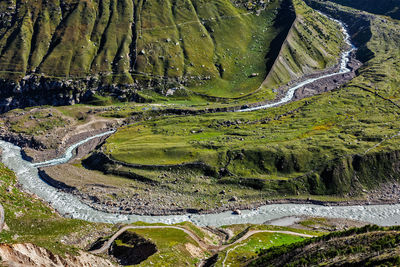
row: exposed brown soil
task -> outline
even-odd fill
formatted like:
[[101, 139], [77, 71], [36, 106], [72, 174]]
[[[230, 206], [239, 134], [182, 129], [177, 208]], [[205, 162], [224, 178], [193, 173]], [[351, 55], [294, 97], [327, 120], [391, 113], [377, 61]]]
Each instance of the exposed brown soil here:
[[309, 97], [336, 89], [337, 88], [354, 78], [356, 75], [356, 70], [361, 67], [362, 63], [356, 59], [354, 53], [353, 53], [347, 66], [351, 69], [351, 72], [337, 75], [319, 80], [312, 83], [304, 86], [296, 91], [292, 100], [294, 101]]
[[[34, 162], [40, 162], [59, 157], [64, 153], [66, 148], [73, 144], [86, 138], [118, 127], [124, 124], [124, 119], [102, 117], [101, 114], [108, 111], [110, 108], [80, 107], [75, 110], [71, 107], [64, 108], [66, 114], [55, 108], [51, 107], [38, 107], [24, 110], [15, 110], [0, 115], [0, 139], [16, 144], [21, 147], [25, 157]], [[91, 140], [88, 151], [92, 149], [93, 143], [99, 143], [103, 139]], [[79, 150], [85, 150], [84, 145]]]
[[27, 244], [14, 244], [10, 245], [2, 244], [0, 246], [0, 256], [2, 261], [1, 264], [7, 266], [19, 267], [48, 266], [52, 266], [56, 267], [61, 266], [75, 266], [79, 267], [102, 266], [116, 266], [111, 261], [85, 252], [80, 252], [80, 254], [76, 256], [67, 254], [63, 257], [54, 254], [46, 249], [37, 246], [33, 244], [25, 243]]
[[[57, 148], [44, 149], [40, 149], [40, 150], [29, 147], [29, 143], [27, 146], [23, 147], [26, 157], [30, 158], [34, 162], [40, 162], [59, 157], [63, 154], [68, 147], [86, 138], [100, 133], [105, 132], [118, 126], [120, 122], [111, 120], [102, 120], [97, 118], [93, 118], [89, 122], [77, 126], [73, 126], [68, 128], [64, 132], [60, 134], [57, 132], [51, 134], [52, 138], [57, 138], [60, 140]], [[78, 157], [82, 157], [91, 151], [99, 144], [103, 142], [108, 136], [98, 138], [94, 139], [77, 148], [75, 152]]]

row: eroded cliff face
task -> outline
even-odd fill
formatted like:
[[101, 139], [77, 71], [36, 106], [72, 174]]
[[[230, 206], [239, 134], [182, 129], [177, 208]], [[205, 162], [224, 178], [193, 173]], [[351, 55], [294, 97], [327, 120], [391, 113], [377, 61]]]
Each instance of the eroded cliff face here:
[[67, 266], [78, 266], [80, 267], [85, 266], [89, 267], [96, 266], [117, 266], [108, 260], [82, 251], [77, 255], [66, 255], [63, 257], [54, 254], [48, 250], [37, 246], [33, 244], [25, 243], [27, 244], [15, 244], [9, 245], [4, 244], [0, 245], [0, 250], [1, 264], [7, 266], [19, 267], [40, 266], [56, 267]]

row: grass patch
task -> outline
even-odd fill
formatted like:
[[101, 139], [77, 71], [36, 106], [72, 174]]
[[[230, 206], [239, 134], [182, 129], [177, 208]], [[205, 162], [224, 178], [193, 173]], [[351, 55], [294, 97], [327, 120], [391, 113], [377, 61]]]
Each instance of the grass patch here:
[[[112, 231], [111, 225], [91, 223], [79, 220], [62, 218], [46, 205], [39, 200], [27, 194], [20, 191], [16, 188], [16, 179], [14, 173], [7, 169], [1, 163], [0, 168], [0, 199], [5, 211], [5, 222], [10, 230], [3, 230], [0, 234], [0, 242], [9, 244], [18, 243], [31, 243], [49, 250], [55, 254], [62, 255], [66, 253], [75, 254], [80, 250], [69, 242], [73, 243], [73, 236], [77, 235], [82, 238], [98, 231]], [[94, 242], [89, 238], [86, 242]], [[85, 246], [90, 244], [88, 243], [82, 245]]]

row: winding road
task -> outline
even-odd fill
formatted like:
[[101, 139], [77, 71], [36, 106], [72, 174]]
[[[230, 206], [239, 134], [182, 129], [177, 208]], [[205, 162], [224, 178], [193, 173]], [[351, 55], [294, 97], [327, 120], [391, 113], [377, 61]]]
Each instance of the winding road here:
[[95, 254], [99, 254], [107, 252], [107, 251], [115, 240], [116, 239], [123, 233], [128, 230], [133, 229], [175, 229], [180, 230], [184, 232], [189, 235], [192, 239], [196, 241], [201, 248], [206, 250], [211, 249], [215, 249], [219, 247], [215, 246], [212, 246], [207, 244], [199, 238], [192, 232], [184, 228], [175, 226], [125, 226], [115, 233], [108, 241], [104, 243], [102, 247], [96, 250], [90, 251], [91, 253]]

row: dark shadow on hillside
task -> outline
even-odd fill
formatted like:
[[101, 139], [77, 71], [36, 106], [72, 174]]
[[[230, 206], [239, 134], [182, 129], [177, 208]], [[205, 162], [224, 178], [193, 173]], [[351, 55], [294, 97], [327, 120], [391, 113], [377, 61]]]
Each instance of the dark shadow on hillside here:
[[345, 23], [351, 36], [351, 41], [357, 48], [356, 54], [356, 58], [363, 63], [367, 62], [375, 56], [373, 52], [368, 48], [366, 44], [371, 40], [372, 36], [370, 18], [365, 14], [356, 14], [349, 11], [344, 11], [332, 5], [330, 1], [326, 1], [322, 2], [317, 0], [305, 0], [306, 4], [312, 8], [323, 12], [334, 18], [339, 20]]
[[346, 6], [365, 11], [371, 13], [375, 14], [388, 16], [394, 19], [400, 19], [400, 0], [385, 0], [381, 1], [373, 0], [335, 0], [334, 2], [338, 4]]
[[280, 8], [274, 22], [273, 27], [280, 30], [280, 32], [270, 44], [270, 49], [266, 56], [266, 69], [268, 73], [269, 73], [273, 66], [276, 60], [279, 55], [281, 48], [286, 39], [291, 27], [294, 22], [296, 18], [296, 13], [295, 13], [293, 4], [291, 0], [283, 0]]
[[158, 251], [156, 246], [153, 242], [142, 237], [134, 233], [126, 231], [119, 236], [117, 240], [113, 242], [112, 246], [110, 248], [109, 254], [113, 256], [118, 260], [119, 264], [126, 266], [127, 265], [135, 265], [141, 263], [154, 254]]

